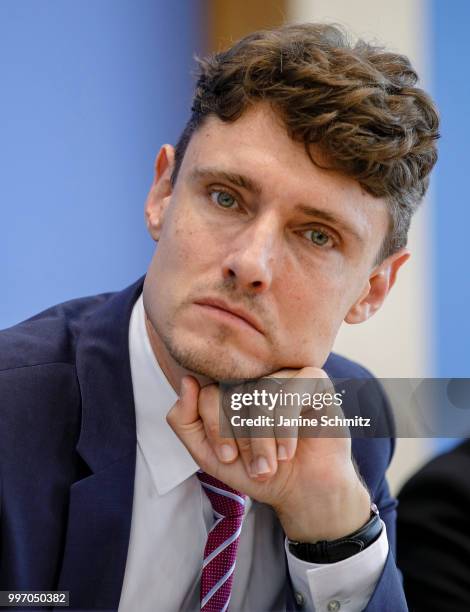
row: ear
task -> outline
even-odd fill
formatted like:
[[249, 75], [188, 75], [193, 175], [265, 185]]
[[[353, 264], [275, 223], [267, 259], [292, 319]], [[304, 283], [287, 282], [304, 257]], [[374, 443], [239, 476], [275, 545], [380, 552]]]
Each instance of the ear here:
[[168, 206], [172, 193], [171, 176], [174, 165], [174, 148], [170, 145], [166, 144], [161, 147], [155, 162], [155, 171], [154, 180], [146, 200], [145, 207], [145, 217], [148, 230], [152, 238], [156, 241], [159, 239], [164, 220], [165, 212]]
[[397, 273], [400, 268], [410, 257], [410, 253], [407, 249], [402, 249], [388, 257], [380, 264], [373, 269], [366, 285], [358, 300], [353, 305], [345, 318], [345, 322], [352, 324], [360, 323], [371, 317], [382, 305], [384, 301], [395, 282]]

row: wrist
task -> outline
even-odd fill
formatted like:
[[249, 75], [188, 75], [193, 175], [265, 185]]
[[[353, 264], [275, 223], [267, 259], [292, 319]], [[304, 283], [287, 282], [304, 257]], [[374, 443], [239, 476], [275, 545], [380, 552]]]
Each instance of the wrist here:
[[334, 490], [332, 495], [324, 498], [321, 503], [314, 503], [304, 496], [303, 502], [293, 503], [281, 508], [275, 508], [284, 531], [289, 540], [304, 542], [332, 541], [345, 537], [363, 527], [370, 520], [371, 500], [368, 492], [359, 480], [354, 486]]

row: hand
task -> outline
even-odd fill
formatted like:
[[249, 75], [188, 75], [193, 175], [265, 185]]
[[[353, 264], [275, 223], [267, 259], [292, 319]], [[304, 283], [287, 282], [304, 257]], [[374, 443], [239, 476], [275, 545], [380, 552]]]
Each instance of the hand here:
[[[240, 453], [229, 463], [222, 461], [219, 453], [215, 452], [207, 431], [212, 430], [212, 440], [219, 428], [218, 415], [218, 385], [210, 385], [201, 389], [193, 377], [185, 377], [182, 382], [181, 396], [167, 416], [168, 422], [201, 468], [230, 486], [261, 502], [271, 505], [277, 513], [286, 534], [292, 540], [305, 541], [332, 540], [352, 533], [366, 523], [370, 514], [370, 499], [368, 493], [357, 474], [351, 458], [351, 443], [349, 437], [327, 438], [301, 438], [298, 442], [295, 454], [288, 459], [277, 463], [275, 471], [268, 477], [254, 478], [248, 474]], [[216, 413], [217, 418], [205, 423], [202, 416], [208, 412]], [[305, 368], [299, 372], [304, 379], [311, 376], [311, 368]], [[275, 440], [263, 439], [263, 443], [275, 444]]]
[[[205, 387], [201, 390], [198, 405], [198, 410], [210, 443], [219, 460], [225, 463], [229, 463], [233, 461], [240, 455], [246, 470], [250, 477], [261, 480], [265, 480], [276, 474], [278, 461], [288, 461], [294, 456], [297, 444], [297, 428], [292, 426], [288, 429], [284, 427], [264, 426], [262, 430], [262, 437], [253, 436], [253, 429], [232, 427], [228, 421], [226, 413], [220, 411], [220, 388], [216, 383]], [[284, 369], [267, 376], [263, 380], [271, 378], [288, 380], [283, 386], [284, 392], [290, 391], [290, 387], [296, 386], [291, 391], [300, 391], [300, 382], [309, 382], [309, 391], [313, 394], [312, 383], [315, 387], [315, 391], [330, 390], [326, 382], [331, 386], [331, 382], [324, 371], [316, 368], [304, 368], [300, 370], [290, 369]], [[270, 410], [261, 406], [246, 408], [237, 416], [254, 417], [261, 415], [277, 421], [279, 414], [276, 410]], [[290, 417], [299, 417], [299, 412], [291, 409], [288, 412]], [[222, 437], [221, 430], [227, 435], [231, 437]], [[245, 435], [240, 437], [241, 428]], [[280, 409], [280, 413], [287, 411]]]

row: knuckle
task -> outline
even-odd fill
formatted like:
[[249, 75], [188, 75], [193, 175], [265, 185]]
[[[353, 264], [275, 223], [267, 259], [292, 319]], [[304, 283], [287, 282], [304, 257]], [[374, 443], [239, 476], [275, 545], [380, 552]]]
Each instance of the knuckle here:
[[254, 454], [265, 454], [272, 453], [274, 448], [274, 440], [270, 438], [264, 439], [253, 439], [252, 444], [252, 450]]
[[211, 402], [218, 399], [219, 393], [218, 389], [218, 385], [214, 384], [210, 384], [202, 388], [200, 392], [199, 397], [201, 402]]
[[251, 443], [249, 438], [238, 438], [237, 440], [237, 444], [239, 449], [241, 453], [249, 453], [251, 450]]
[[213, 439], [218, 439], [220, 435], [219, 423], [216, 421], [212, 421], [210, 422], [205, 422], [205, 426], [206, 432], [208, 436], [209, 437]]

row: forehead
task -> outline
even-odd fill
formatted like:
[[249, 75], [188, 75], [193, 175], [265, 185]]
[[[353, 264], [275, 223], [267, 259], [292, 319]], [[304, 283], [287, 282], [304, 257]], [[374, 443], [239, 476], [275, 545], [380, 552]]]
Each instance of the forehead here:
[[[180, 173], [184, 177], [194, 176], [195, 169], [210, 169], [219, 170], [221, 174], [237, 176], [245, 181], [247, 189], [265, 201], [276, 202], [284, 207], [286, 211], [299, 205], [308, 205], [322, 210], [326, 213], [347, 218], [367, 240], [378, 233], [380, 238], [385, 236], [389, 221], [386, 202], [367, 193], [357, 181], [337, 171], [326, 169], [312, 162], [302, 142], [293, 141], [289, 136], [281, 120], [267, 104], [259, 103], [248, 109], [240, 118], [233, 122], [224, 122], [214, 116], [209, 116], [198, 130], [193, 134], [184, 157]], [[314, 159], [321, 158], [318, 150], [313, 149]]]

